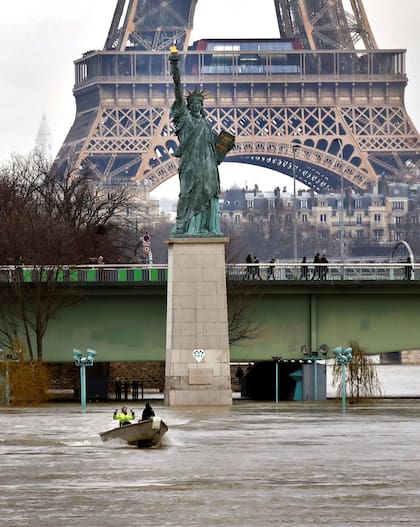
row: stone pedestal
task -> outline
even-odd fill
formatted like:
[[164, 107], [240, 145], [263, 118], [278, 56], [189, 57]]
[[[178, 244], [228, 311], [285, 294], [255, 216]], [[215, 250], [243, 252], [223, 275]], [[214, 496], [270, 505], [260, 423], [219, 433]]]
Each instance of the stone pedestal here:
[[165, 390], [165, 404], [172, 406], [179, 405], [232, 405], [232, 399], [228, 331], [225, 262], [225, 250], [226, 238], [171, 238], [168, 242], [168, 273]]

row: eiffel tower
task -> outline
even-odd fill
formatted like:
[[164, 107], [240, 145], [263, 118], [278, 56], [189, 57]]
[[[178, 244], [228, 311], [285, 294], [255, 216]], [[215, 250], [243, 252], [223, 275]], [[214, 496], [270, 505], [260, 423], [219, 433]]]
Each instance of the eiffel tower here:
[[185, 90], [197, 88], [207, 91], [205, 106], [208, 119], [217, 131], [224, 128], [236, 136], [236, 145], [225, 160], [266, 167], [294, 177], [317, 192], [337, 190], [343, 184], [360, 192], [372, 190], [380, 178], [390, 181], [412, 181], [420, 162], [420, 137], [405, 109], [404, 94], [407, 81], [404, 50], [379, 50], [366, 15], [362, 0], [349, 0], [351, 12], [344, 11], [343, 0], [274, 0], [280, 39], [241, 40], [229, 39], [205, 40], [189, 43], [197, 0], [118, 0], [103, 51], [89, 51], [75, 62], [75, 79], [76, 117], [55, 162], [58, 168], [77, 167], [85, 160], [105, 184], [147, 184], [150, 191], [177, 174], [177, 162], [173, 155], [177, 141], [170, 122], [169, 109], [173, 101], [173, 89], [168, 60], [169, 46], [175, 43], [182, 54], [181, 67]]

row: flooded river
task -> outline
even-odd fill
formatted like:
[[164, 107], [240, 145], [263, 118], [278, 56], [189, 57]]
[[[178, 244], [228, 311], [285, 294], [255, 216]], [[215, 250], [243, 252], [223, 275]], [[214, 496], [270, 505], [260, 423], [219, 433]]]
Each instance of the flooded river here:
[[[89, 404], [86, 412], [82, 413], [79, 405], [65, 404], [23, 409], [0, 408], [0, 527], [14, 527], [209, 526], [243, 527], [247, 526], [330, 527], [358, 526], [369, 527], [420, 526], [420, 401], [383, 401], [375, 405], [348, 408], [346, 415], [336, 403], [258, 403], [238, 401], [230, 408], [173, 408], [156, 401], [153, 405], [157, 414], [167, 422], [169, 430], [160, 448], [144, 450], [114, 442], [102, 444], [98, 433], [112, 427], [113, 404]], [[140, 414], [142, 405], [132, 407]]]

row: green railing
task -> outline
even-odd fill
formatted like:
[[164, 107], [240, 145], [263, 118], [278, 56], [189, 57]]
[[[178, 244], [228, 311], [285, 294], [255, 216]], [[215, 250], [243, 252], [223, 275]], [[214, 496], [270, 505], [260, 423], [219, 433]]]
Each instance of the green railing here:
[[81, 266], [49, 266], [43, 267], [35, 266], [31, 267], [27, 266], [0, 266], [0, 283], [14, 282], [18, 281], [27, 283], [38, 282], [46, 282], [51, 281], [89, 284], [90, 283], [104, 283], [167, 282], [167, 265], [158, 265], [154, 266], [146, 265], [130, 266], [126, 265], [106, 266]]

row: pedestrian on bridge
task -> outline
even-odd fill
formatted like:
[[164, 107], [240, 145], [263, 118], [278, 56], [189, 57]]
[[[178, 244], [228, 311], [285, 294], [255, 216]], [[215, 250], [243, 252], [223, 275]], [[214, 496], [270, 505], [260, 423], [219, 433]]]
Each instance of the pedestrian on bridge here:
[[315, 263], [312, 275], [312, 280], [321, 278], [320, 277], [320, 265], [319, 267], [320, 261], [320, 255], [321, 254], [317, 253], [316, 254], [313, 261], [314, 265]]
[[328, 271], [328, 266], [325, 264], [328, 264], [328, 260], [326, 256], [326, 254], [323, 254], [319, 262], [323, 264], [320, 269], [320, 276], [321, 280], [326, 280]]
[[307, 280], [308, 280], [308, 268], [306, 256], [304, 256], [301, 263], [301, 270], [300, 279]]
[[273, 279], [274, 281], [275, 277], [274, 274], [276, 258], [272, 258], [269, 263], [268, 274], [267, 278], [268, 280]]
[[405, 271], [404, 280], [412, 280], [413, 267], [412, 266], [411, 257], [407, 257], [405, 268]]
[[[249, 279], [251, 278], [252, 270], [252, 265], [247, 265], [246, 270], [246, 272], [243, 278], [245, 280]], [[247, 264], [252, 264], [253, 260], [252, 255], [250, 254], [248, 254], [245, 261], [246, 261]]]
[[258, 258], [256, 255], [253, 262], [254, 264], [253, 270], [252, 268], [253, 274], [253, 279], [257, 279], [261, 280], [262, 279], [260, 273], [259, 263], [260, 263]]

